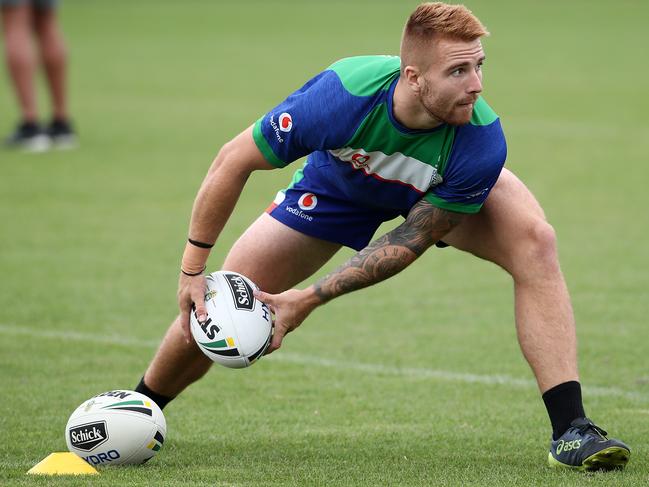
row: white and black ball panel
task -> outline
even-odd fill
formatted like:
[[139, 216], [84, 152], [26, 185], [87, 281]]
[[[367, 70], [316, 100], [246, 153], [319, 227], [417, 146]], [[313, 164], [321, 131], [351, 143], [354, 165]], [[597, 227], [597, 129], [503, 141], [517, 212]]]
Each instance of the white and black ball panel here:
[[109, 465], [140, 464], [152, 458], [163, 445], [166, 434], [166, 423], [163, 413], [155, 403], [145, 395], [133, 391], [123, 390], [115, 390], [106, 392], [93, 397], [83, 403], [73, 412], [68, 421], [65, 433], [68, 450], [78, 455], [94, 466]]

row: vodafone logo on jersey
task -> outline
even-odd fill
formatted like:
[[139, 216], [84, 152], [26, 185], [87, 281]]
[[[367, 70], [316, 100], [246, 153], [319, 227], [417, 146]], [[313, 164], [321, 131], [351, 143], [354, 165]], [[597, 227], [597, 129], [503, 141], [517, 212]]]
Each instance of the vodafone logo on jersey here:
[[357, 152], [357, 153], [353, 154], [351, 158], [352, 165], [357, 168], [362, 168], [367, 166], [367, 162], [371, 159], [369, 155], [365, 153]]
[[305, 193], [298, 199], [298, 205], [301, 209], [306, 211], [311, 210], [315, 208], [317, 204], [317, 196], [312, 193]]
[[292, 129], [293, 123], [292, 118], [290, 114], [286, 112], [285, 112], [280, 115], [278, 119], [279, 125], [279, 129], [283, 132], [288, 132]]

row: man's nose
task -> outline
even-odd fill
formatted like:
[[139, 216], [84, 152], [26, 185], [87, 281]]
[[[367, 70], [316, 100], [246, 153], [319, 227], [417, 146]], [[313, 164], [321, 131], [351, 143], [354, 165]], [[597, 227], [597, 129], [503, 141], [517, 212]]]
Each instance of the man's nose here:
[[469, 83], [467, 90], [470, 93], [481, 93], [482, 89], [482, 77], [480, 71], [474, 71], [470, 78]]

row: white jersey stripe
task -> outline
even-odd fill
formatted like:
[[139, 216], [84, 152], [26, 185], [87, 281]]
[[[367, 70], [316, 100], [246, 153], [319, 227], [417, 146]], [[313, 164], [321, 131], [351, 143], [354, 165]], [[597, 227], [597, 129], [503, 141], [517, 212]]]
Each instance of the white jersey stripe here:
[[404, 184], [410, 186], [419, 192], [424, 193], [434, 184], [439, 184], [441, 180], [436, 168], [417, 159], [406, 156], [398, 151], [388, 156], [380, 151], [367, 152], [362, 149], [357, 149], [347, 147], [328, 151], [330, 154], [342, 161], [350, 163], [354, 169], [361, 170], [366, 174], [382, 180]]

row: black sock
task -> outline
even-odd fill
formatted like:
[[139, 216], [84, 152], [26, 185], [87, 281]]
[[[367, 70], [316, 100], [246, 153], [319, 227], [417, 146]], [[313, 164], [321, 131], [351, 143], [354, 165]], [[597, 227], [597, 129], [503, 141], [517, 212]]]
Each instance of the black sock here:
[[146, 385], [144, 381], [144, 377], [143, 376], [139, 383], [135, 389], [135, 391], [145, 395], [155, 402], [162, 410], [173, 398], [168, 397], [157, 393], [153, 391]]
[[542, 397], [549, 415], [553, 430], [553, 440], [557, 439], [569, 428], [572, 421], [577, 418], [585, 417], [585, 413], [583, 408], [580, 383], [576, 381], [570, 381], [558, 385], [545, 392]]

